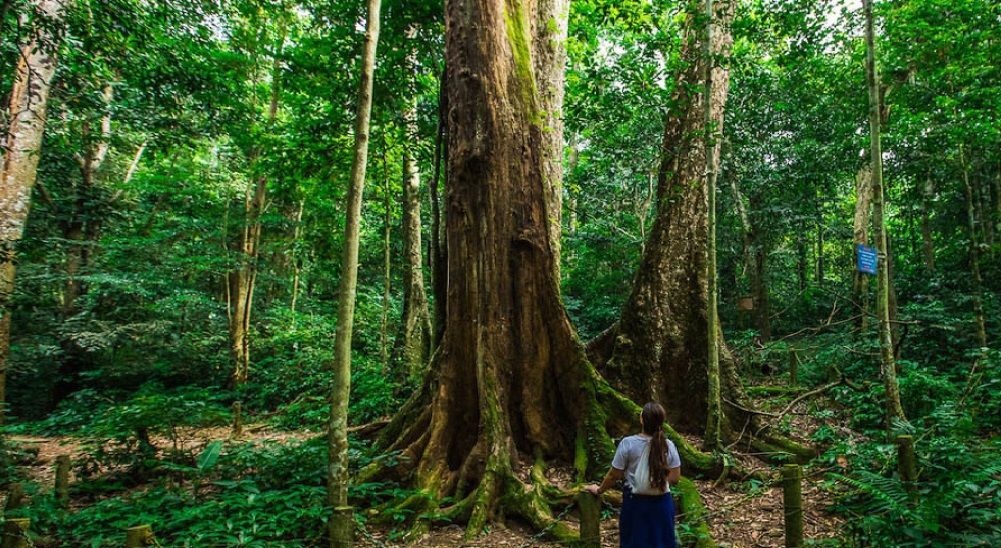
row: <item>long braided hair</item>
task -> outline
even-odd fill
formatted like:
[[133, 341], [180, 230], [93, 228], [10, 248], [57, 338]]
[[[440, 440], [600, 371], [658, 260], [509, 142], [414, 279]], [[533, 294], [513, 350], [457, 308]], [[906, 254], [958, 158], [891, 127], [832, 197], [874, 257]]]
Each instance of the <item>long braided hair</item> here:
[[650, 402], [643, 407], [641, 415], [643, 432], [651, 436], [649, 461], [651, 485], [666, 491], [666, 482], [668, 473], [665, 436], [663, 426], [666, 420], [666, 413], [663, 407], [658, 403]]

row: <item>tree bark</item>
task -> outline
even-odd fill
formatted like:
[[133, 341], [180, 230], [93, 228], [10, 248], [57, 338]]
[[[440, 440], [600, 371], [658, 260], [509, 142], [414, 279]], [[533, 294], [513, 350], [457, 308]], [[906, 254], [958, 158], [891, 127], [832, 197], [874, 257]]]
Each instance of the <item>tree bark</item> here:
[[562, 212], [564, 137], [563, 108], [564, 99], [565, 67], [567, 58], [568, 16], [570, 0], [536, 0], [538, 13], [555, 15], [547, 18], [537, 17], [531, 18], [530, 31], [533, 36], [531, 56], [538, 93], [539, 109], [544, 130], [540, 140], [542, 151], [541, 169], [547, 190], [547, 211], [554, 256], [554, 276], [560, 281], [562, 238]]
[[891, 332], [889, 251], [886, 224], [884, 217], [884, 197], [882, 173], [882, 156], [880, 139], [881, 117], [881, 103], [879, 79], [875, 58], [875, 42], [873, 26], [872, 0], [863, 0], [866, 29], [866, 69], [868, 85], [869, 102], [871, 181], [873, 224], [877, 234], [878, 260], [877, 316], [879, 324], [880, 353], [886, 400], [886, 426], [888, 433], [892, 432], [894, 419], [907, 422], [901, 405]]
[[10, 122], [3, 145], [3, 161], [0, 167], [0, 424], [4, 418], [6, 375], [10, 349], [11, 302], [15, 286], [15, 277], [17, 261], [16, 248], [22, 237], [29, 213], [31, 192], [36, 180], [38, 163], [45, 124], [48, 98], [57, 63], [56, 52], [59, 41], [54, 30], [61, 22], [65, 7], [65, 0], [37, 0], [36, 9], [50, 20], [46, 24], [37, 25], [29, 42], [21, 49], [10, 100]]
[[[872, 198], [871, 169], [871, 158], [867, 160], [856, 173], [855, 184], [856, 194], [855, 211], [853, 227], [853, 242], [857, 245], [869, 245], [869, 227], [871, 220]], [[856, 250], [852, 248], [852, 301], [858, 309], [859, 317], [857, 324], [862, 333], [868, 332], [869, 324], [869, 280], [866, 274], [859, 271], [858, 266], [858, 256]]]
[[983, 300], [983, 281], [980, 262], [981, 257], [979, 237], [976, 224], [975, 198], [969, 175], [969, 167], [964, 148], [961, 143], [959, 151], [959, 160], [961, 164], [962, 175], [966, 200], [967, 220], [967, 227], [969, 234], [969, 257], [973, 281], [973, 310], [976, 341], [980, 349], [987, 348], [987, 341]]
[[[416, 159], [418, 136], [416, 101], [410, 100], [403, 114], [406, 135], [404, 140], [402, 230], [405, 261], [403, 272], [403, 304], [402, 327], [396, 346], [406, 370], [416, 379], [424, 369], [430, 357], [432, 327], [424, 281], [422, 254], [420, 191], [420, 174]], [[412, 68], [416, 63], [416, 50], [412, 50], [407, 63]], [[412, 37], [415, 29], [411, 28], [407, 36]]]
[[435, 148], [432, 177], [429, 185], [431, 198], [432, 218], [430, 230], [431, 236], [428, 253], [432, 279], [432, 291], [434, 300], [431, 349], [437, 349], [442, 340], [446, 325], [447, 287], [447, 236], [444, 229], [440, 187], [442, 180], [447, 177], [442, 165], [448, 161], [448, 131], [447, 116], [448, 112], [447, 73], [447, 63], [440, 76], [439, 91], [438, 120], [435, 142]]
[[334, 514], [329, 522], [329, 540], [331, 548], [344, 548], [352, 545], [353, 513], [349, 510], [347, 497], [349, 481], [347, 428], [348, 424], [347, 414], [350, 392], [351, 348], [357, 281], [359, 239], [362, 201], [367, 163], [375, 59], [380, 29], [381, 0], [369, 0], [356, 108], [354, 153], [350, 180], [346, 201], [346, 216], [343, 251], [338, 292], [338, 309], [334, 359], [331, 365], [333, 380], [330, 396], [330, 413], [328, 426], [327, 501]]

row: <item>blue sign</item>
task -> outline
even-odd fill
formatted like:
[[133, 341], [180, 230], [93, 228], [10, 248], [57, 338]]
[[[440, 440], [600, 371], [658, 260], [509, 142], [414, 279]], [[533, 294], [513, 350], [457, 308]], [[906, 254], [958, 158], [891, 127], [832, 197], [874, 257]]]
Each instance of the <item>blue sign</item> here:
[[877, 252], [875, 248], [857, 244], [857, 267], [860, 272], [873, 275], [877, 274]]

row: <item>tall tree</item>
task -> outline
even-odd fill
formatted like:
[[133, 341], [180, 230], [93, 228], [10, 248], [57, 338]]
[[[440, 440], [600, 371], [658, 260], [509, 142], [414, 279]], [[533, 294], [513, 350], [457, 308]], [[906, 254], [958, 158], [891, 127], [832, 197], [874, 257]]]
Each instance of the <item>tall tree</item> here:
[[[231, 388], [238, 388], [248, 381], [250, 362], [250, 341], [249, 336], [253, 302], [259, 268], [258, 264], [268, 191], [268, 179], [261, 166], [262, 145], [258, 142], [251, 146], [249, 157], [252, 172], [248, 180], [243, 199], [243, 216], [236, 240], [231, 249], [236, 253], [236, 267], [226, 274], [226, 290], [227, 312], [233, 368], [230, 384]], [[279, 23], [282, 27], [277, 34], [271, 66], [269, 99], [263, 133], [271, 131], [276, 121], [280, 104], [282, 55], [285, 39], [284, 23]], [[252, 85], [256, 85], [257, 74], [252, 74]], [[263, 135], [258, 135], [257, 139], [263, 139]]]
[[331, 365], [333, 380], [330, 396], [330, 413], [328, 429], [327, 501], [334, 514], [329, 521], [329, 540], [331, 548], [345, 548], [353, 545], [353, 511], [348, 505], [349, 470], [348, 465], [347, 415], [350, 393], [351, 345], [356, 297], [361, 210], [368, 154], [374, 68], [380, 29], [381, 0], [369, 0], [357, 98], [354, 131], [354, 152], [347, 196], [344, 241], [338, 290], [338, 309], [334, 359]]
[[707, 211], [708, 238], [707, 267], [708, 272], [707, 289], [708, 294], [707, 313], [708, 346], [707, 371], [708, 383], [707, 406], [707, 424], [705, 432], [705, 445], [708, 450], [718, 450], [722, 437], [721, 425], [723, 420], [723, 414], [720, 389], [720, 351], [722, 344], [722, 334], [719, 326], [718, 307], [716, 235], [717, 222], [716, 205], [717, 162], [718, 158], [712, 108], [714, 60], [712, 49], [712, 34], [714, 13], [713, 0], [705, 0], [705, 37], [703, 41], [704, 57], [708, 60], [704, 65], [703, 79], [705, 87], [702, 101], [705, 138], [706, 185], [708, 198]]
[[[538, 40], [549, 40], [547, 21], [560, 21], [568, 15], [553, 4], [500, 0], [449, 0], [446, 4], [446, 40], [448, 120], [447, 305], [444, 338], [426, 380], [382, 434], [380, 444], [403, 455], [400, 465], [386, 472], [408, 477], [430, 497], [416, 497], [405, 504], [420, 514], [449, 496], [457, 503], [441, 510], [453, 520], [467, 523], [466, 536], [478, 535], [486, 523], [504, 515], [518, 516], [562, 539], [574, 537], [563, 524], [554, 521], [544, 494], [548, 486], [541, 472], [549, 459], [573, 461], [580, 478], [605, 468], [614, 448], [608, 432], [624, 433], [639, 409], [608, 386], [589, 364], [560, 299], [554, 267], [556, 253], [550, 213], [553, 180], [546, 180], [544, 166], [556, 150], [541, 145], [545, 131], [539, 83], [553, 81], [549, 71], [562, 71], [562, 65], [540, 63], [534, 57]], [[514, 473], [521, 458], [534, 458], [537, 464], [531, 488]], [[675, 436], [693, 467], [707, 460]]]
[[[729, 71], [721, 63], [712, 67], [711, 117], [705, 118], [703, 94], [697, 93], [711, 59], [727, 55], [732, 39], [729, 30], [734, 11], [733, 2], [717, 3], [714, 7], [717, 32], [713, 33], [709, 57], [703, 53], [705, 37], [702, 25], [702, 2], [689, 2], [681, 55], [685, 65], [677, 77], [674, 100], [676, 107], [665, 119], [661, 168], [658, 176], [657, 213], [630, 296], [623, 308], [612, 351], [603, 371], [611, 383], [636, 400], [656, 400], [664, 404], [672, 424], [693, 432], [705, 431], [708, 415], [709, 351], [708, 232], [707, 141], [703, 136], [709, 122], [717, 133], [722, 129], [724, 107], [729, 86]], [[721, 391], [724, 399], [736, 403], [740, 398], [732, 362], [724, 351]]]
[[10, 124], [3, 143], [3, 163], [0, 167], [0, 423], [4, 415], [7, 361], [10, 353], [11, 299], [14, 291], [17, 260], [17, 246], [23, 235], [31, 203], [31, 193], [36, 181], [38, 164], [45, 124], [48, 98], [57, 64], [57, 51], [59, 44], [59, 32], [66, 6], [65, 0], [39, 0], [34, 4], [36, 16], [30, 40], [22, 47], [10, 97], [9, 114]]
[[891, 328], [890, 303], [890, 283], [888, 239], [884, 211], [884, 198], [881, 144], [880, 140], [881, 118], [880, 86], [875, 57], [875, 36], [873, 25], [872, 0], [863, 0], [863, 7], [865, 14], [866, 49], [866, 72], [868, 84], [869, 104], [871, 183], [871, 191], [873, 214], [873, 224], [877, 234], [878, 258], [877, 317], [879, 324], [880, 353], [886, 400], [886, 424], [888, 432], [892, 431], [894, 419], [906, 421], [900, 398], [895, 361]]

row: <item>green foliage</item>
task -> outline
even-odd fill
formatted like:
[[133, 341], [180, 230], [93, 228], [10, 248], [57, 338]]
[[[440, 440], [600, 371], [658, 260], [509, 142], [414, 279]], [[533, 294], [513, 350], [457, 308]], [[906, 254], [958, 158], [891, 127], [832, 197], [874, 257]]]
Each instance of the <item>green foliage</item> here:
[[841, 444], [828, 452], [827, 456], [849, 455], [849, 470], [845, 474], [831, 474], [832, 487], [840, 494], [833, 509], [846, 517], [848, 535], [856, 545], [903, 546], [953, 545], [966, 546], [996, 545], [1001, 539], [1001, 468], [995, 458], [999, 447], [997, 442], [982, 443], [963, 437], [962, 417], [953, 414], [946, 420], [938, 414], [938, 420], [928, 436], [919, 439], [917, 446], [919, 477], [913, 496], [896, 473], [887, 472], [895, 463], [892, 447], [875, 445], [850, 447]]

